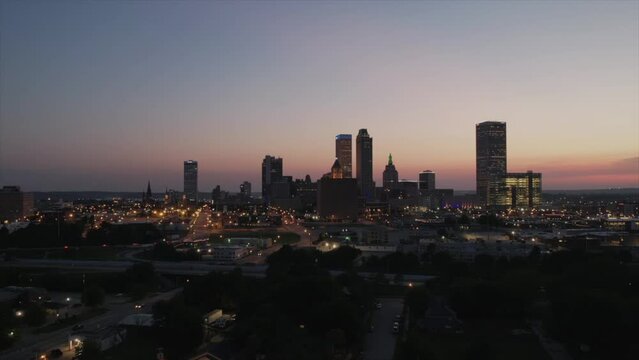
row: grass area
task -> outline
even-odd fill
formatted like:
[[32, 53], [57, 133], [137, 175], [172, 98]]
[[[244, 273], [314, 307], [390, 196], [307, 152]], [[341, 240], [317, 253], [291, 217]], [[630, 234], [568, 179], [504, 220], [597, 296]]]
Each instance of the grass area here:
[[274, 240], [278, 244], [291, 244], [300, 241], [300, 237], [298, 234], [290, 232], [266, 231], [234, 231], [230, 232], [225, 232], [217, 234], [213, 234], [210, 239], [214, 243], [221, 244], [226, 243], [226, 239], [231, 237], [246, 238], [270, 238]]
[[105, 308], [98, 308], [94, 309], [91, 309], [79, 315], [66, 318], [60, 320], [50, 324], [44, 326], [35, 330], [35, 333], [47, 333], [59, 330], [59, 329], [67, 327], [103, 314], [109, 311]]
[[463, 326], [464, 334], [435, 334], [427, 333], [412, 329], [410, 336], [418, 338], [420, 343], [431, 355], [431, 359], [440, 359], [461, 360], [469, 358], [469, 354], [473, 353], [477, 358], [483, 358], [499, 360], [508, 360], [512, 359], [527, 360], [550, 359], [538, 341], [537, 337], [533, 334], [512, 335], [512, 329], [530, 329], [525, 323], [519, 321], [504, 319], [472, 319], [464, 322]]

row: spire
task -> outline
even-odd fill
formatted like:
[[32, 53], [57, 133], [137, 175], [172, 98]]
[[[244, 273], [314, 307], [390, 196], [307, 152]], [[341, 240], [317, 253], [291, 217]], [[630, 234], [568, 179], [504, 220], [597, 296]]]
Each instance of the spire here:
[[392, 154], [389, 153], [388, 164], [389, 165], [393, 165]]

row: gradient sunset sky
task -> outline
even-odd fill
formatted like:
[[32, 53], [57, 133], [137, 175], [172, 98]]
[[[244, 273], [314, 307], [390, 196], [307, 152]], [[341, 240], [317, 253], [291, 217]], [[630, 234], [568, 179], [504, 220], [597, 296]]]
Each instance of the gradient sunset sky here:
[[72, 1], [0, 1], [0, 185], [19, 185], [28, 190], [93, 190], [142, 191], [149, 179], [155, 192], [167, 187], [182, 190], [182, 160], [199, 160], [201, 192], [220, 184], [224, 190], [237, 191], [242, 180], [252, 181], [254, 192], [260, 188], [261, 159], [267, 154], [284, 157], [284, 174], [316, 179], [333, 165], [335, 135], [367, 128], [374, 140], [374, 176], [379, 185], [388, 153], [392, 153], [400, 178], [415, 179], [420, 170], [436, 171], [438, 188], [475, 189], [475, 124], [489, 119], [508, 123], [508, 171], [542, 171], [544, 189], [639, 187], [639, 2], [635, 1], [354, 2]]

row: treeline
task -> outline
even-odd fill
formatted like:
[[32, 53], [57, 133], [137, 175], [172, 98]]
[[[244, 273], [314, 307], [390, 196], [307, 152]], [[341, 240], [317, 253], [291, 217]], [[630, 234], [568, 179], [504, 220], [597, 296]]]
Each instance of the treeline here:
[[75, 246], [118, 245], [129, 245], [135, 243], [149, 243], [161, 240], [163, 235], [153, 224], [117, 224], [103, 223], [99, 229], [91, 228], [85, 232], [87, 225], [85, 221], [69, 222], [60, 221], [60, 224], [54, 223], [31, 224], [25, 228], [17, 230], [11, 233], [4, 227], [0, 228], [0, 248], [29, 248]]
[[[628, 261], [631, 257], [625, 252], [608, 252], [596, 254], [573, 251], [563, 251], [544, 256], [534, 253], [525, 258], [495, 258], [487, 255], [477, 256], [473, 263], [465, 264], [456, 262], [446, 256], [432, 257], [427, 265], [436, 270], [441, 276], [426, 287], [408, 293], [407, 304], [422, 318], [431, 297], [443, 297], [462, 320], [479, 320], [488, 322], [504, 319], [516, 320], [522, 323], [528, 319], [538, 320], [549, 335], [565, 344], [571, 353], [577, 357], [594, 358], [634, 359], [639, 347], [634, 340], [634, 334], [639, 333], [639, 269]], [[433, 355], [420, 344], [420, 337], [411, 332], [407, 341], [400, 345], [399, 359]]]
[[[373, 306], [373, 297], [368, 284], [351, 272], [335, 278], [321, 267], [334, 260], [335, 254], [324, 256], [317, 251], [294, 250], [287, 245], [268, 258], [269, 269], [265, 279], [243, 277], [239, 270], [227, 274], [213, 273], [203, 277], [193, 279], [185, 286], [182, 294], [172, 300], [158, 303], [154, 308], [154, 315], [160, 322], [158, 337], [160, 344], [171, 358], [182, 358], [200, 344], [202, 337], [201, 317], [206, 312], [219, 308], [238, 314], [236, 324], [228, 336], [229, 342], [236, 359], [255, 359], [261, 356], [268, 359], [323, 359], [332, 358], [339, 354], [358, 353], [365, 327], [366, 314]], [[349, 253], [355, 249], [344, 249], [340, 252]]]

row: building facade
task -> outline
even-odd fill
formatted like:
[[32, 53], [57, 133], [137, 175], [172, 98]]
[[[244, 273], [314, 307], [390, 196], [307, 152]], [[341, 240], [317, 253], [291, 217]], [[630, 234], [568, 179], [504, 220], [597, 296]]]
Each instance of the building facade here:
[[240, 186], [240, 196], [246, 199], [251, 197], [252, 187], [251, 183], [247, 181], [244, 181]]
[[272, 199], [271, 193], [272, 183], [282, 182], [283, 172], [283, 162], [282, 158], [277, 158], [273, 156], [266, 155], [262, 163], [262, 198], [264, 203], [268, 204]]
[[367, 200], [373, 200], [375, 191], [375, 185], [373, 179], [373, 138], [368, 134], [367, 129], [360, 129], [356, 139], [356, 170], [357, 182], [361, 195]]
[[541, 178], [541, 173], [536, 173], [530, 171], [523, 173], [508, 173], [500, 179], [490, 181], [488, 197], [491, 205], [500, 208], [535, 208], [541, 206], [541, 193], [542, 189]]
[[198, 162], [193, 160], [184, 161], [184, 183], [183, 190], [185, 198], [190, 201], [198, 202]]
[[476, 191], [481, 203], [489, 206], [493, 204], [489, 198], [489, 189], [490, 183], [500, 179], [505, 175], [507, 170], [506, 122], [499, 122], [489, 121], [476, 124]]
[[339, 161], [341, 165], [343, 173], [343, 178], [352, 178], [352, 134], [340, 134], [336, 136], [336, 152], [335, 156]]
[[419, 189], [421, 192], [425, 192], [429, 191], [437, 189], [436, 188], [436, 184], [435, 182], [436, 178], [436, 174], [430, 170], [426, 170], [421, 172], [420, 172], [418, 176], [419, 180]]
[[8, 222], [12, 222], [31, 215], [34, 207], [33, 194], [31, 193], [22, 192], [19, 186], [4, 186], [0, 191], [0, 223]]

